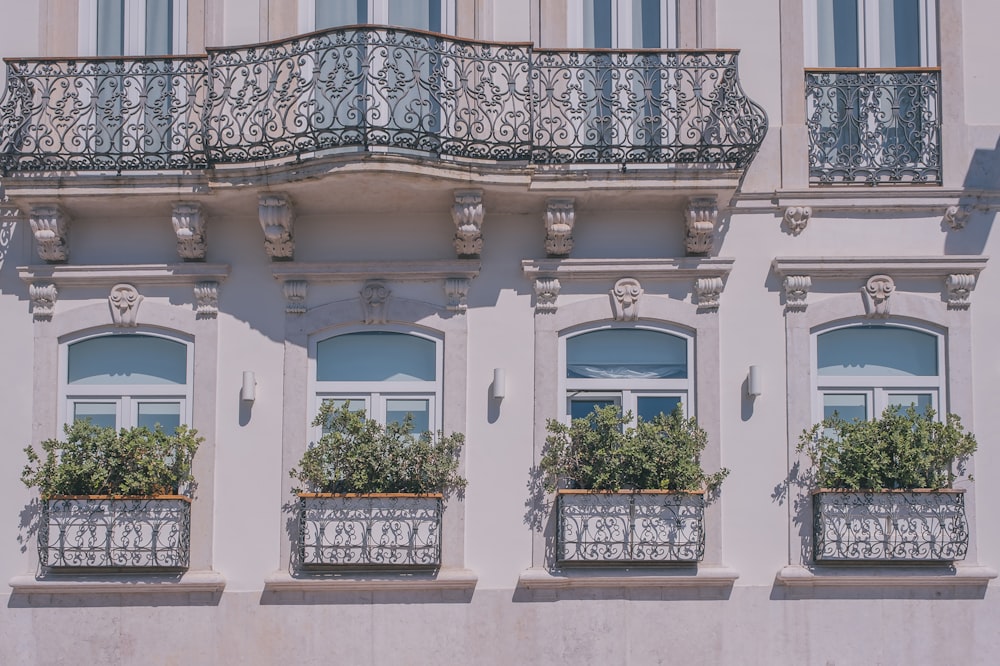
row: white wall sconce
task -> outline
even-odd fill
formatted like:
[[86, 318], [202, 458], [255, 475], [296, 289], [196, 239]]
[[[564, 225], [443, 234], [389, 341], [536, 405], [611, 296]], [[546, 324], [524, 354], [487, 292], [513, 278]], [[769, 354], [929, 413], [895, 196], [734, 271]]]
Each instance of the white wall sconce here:
[[502, 368], [495, 368], [493, 372], [493, 382], [491, 388], [491, 395], [494, 400], [504, 400], [506, 393], [506, 383], [505, 370]]
[[242, 384], [240, 394], [241, 401], [251, 403], [255, 401], [256, 395], [256, 384], [255, 373], [252, 371], [244, 371], [242, 377]]
[[747, 379], [747, 395], [751, 398], [756, 398], [762, 394], [762, 374], [758, 366], [752, 364], [749, 368]]

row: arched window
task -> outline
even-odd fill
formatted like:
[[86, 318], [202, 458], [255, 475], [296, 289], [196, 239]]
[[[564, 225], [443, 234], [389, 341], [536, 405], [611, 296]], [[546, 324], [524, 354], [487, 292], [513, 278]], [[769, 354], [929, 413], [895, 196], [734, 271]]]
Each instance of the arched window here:
[[410, 414], [414, 433], [440, 429], [441, 389], [441, 345], [439, 340], [417, 334], [389, 331], [361, 331], [341, 334], [318, 341], [315, 345], [315, 383], [316, 409], [330, 399], [339, 405], [349, 401], [351, 410], [365, 410], [367, 416], [383, 423], [400, 423]]
[[87, 418], [96, 425], [117, 428], [137, 426], [153, 427], [159, 425], [169, 432], [180, 425], [190, 423], [191, 388], [191, 362], [190, 343], [151, 334], [113, 334], [86, 338], [64, 345], [63, 381], [65, 400], [64, 423]]
[[571, 419], [584, 417], [597, 407], [617, 405], [625, 412], [632, 412], [634, 417], [650, 420], [660, 413], [670, 413], [680, 402], [686, 413], [691, 414], [690, 401], [693, 391], [693, 378], [689, 369], [692, 365], [692, 346], [688, 338], [658, 330], [645, 328], [605, 328], [564, 337], [564, 377], [566, 400], [566, 413]]
[[887, 407], [896, 406], [901, 408], [913, 405], [922, 410], [931, 407], [938, 411], [944, 394], [943, 337], [926, 331], [895, 325], [856, 325], [820, 332], [815, 338], [817, 400], [816, 411], [817, 420], [837, 414], [844, 419], [870, 419], [879, 416]]

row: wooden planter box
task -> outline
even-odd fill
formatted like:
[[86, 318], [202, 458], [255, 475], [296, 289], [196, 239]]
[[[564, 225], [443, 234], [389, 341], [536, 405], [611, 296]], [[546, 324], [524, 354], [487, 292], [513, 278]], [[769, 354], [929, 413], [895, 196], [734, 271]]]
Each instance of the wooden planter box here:
[[964, 490], [943, 489], [903, 491], [858, 491], [820, 490], [813, 493], [814, 525], [814, 558], [817, 562], [832, 561], [951, 561], [964, 559], [968, 548], [969, 533], [964, 504]]
[[299, 494], [299, 566], [303, 568], [437, 568], [441, 561], [441, 525], [444, 497], [440, 494]]
[[50, 570], [96, 569], [155, 570], [185, 570], [189, 565], [191, 499], [184, 496], [173, 495], [152, 497], [77, 496], [51, 498], [43, 501], [38, 540], [40, 564]]
[[693, 563], [701, 560], [704, 554], [704, 494], [699, 492], [633, 491], [620, 492], [577, 490], [563, 490], [558, 492], [558, 529], [557, 560], [563, 564], [588, 563]]

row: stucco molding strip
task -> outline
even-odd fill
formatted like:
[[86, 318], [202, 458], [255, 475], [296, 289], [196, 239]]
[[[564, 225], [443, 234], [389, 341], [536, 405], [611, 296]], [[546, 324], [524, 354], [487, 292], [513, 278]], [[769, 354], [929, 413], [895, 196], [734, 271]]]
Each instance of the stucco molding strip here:
[[807, 275], [813, 278], [845, 278], [866, 279], [875, 274], [887, 273], [895, 279], [906, 277], [913, 278], [944, 278], [951, 274], [970, 274], [977, 275], [986, 268], [989, 257], [980, 255], [954, 255], [952, 256], [878, 257], [797, 257], [793, 258], [779, 257], [773, 260], [772, 265], [775, 273], [780, 276]]
[[214, 571], [189, 571], [179, 577], [168, 575], [77, 575], [63, 574], [37, 577], [30, 574], [15, 576], [9, 580], [9, 585], [15, 593], [26, 594], [107, 594], [220, 593], [225, 589], [226, 581], [223, 575]]
[[17, 268], [19, 278], [26, 283], [41, 281], [51, 282], [59, 286], [89, 287], [94, 286], [112, 286], [118, 283], [127, 282], [142, 285], [194, 285], [200, 282], [223, 282], [229, 276], [230, 268], [229, 264], [188, 263], [170, 264], [102, 265], [38, 265], [22, 266]]
[[542, 568], [531, 568], [522, 572], [518, 579], [518, 586], [530, 589], [587, 589], [610, 588], [681, 588], [704, 587], [731, 587], [739, 577], [739, 573], [731, 568], [716, 566], [698, 566], [696, 574], [685, 571], [664, 569], [632, 570], [615, 573], [588, 570], [572, 571], [565, 570], [553, 571]]
[[446, 590], [474, 590], [479, 578], [472, 570], [443, 568], [435, 572], [396, 573], [378, 574], [313, 574], [293, 575], [287, 572], [277, 572], [265, 578], [264, 585], [265, 592], [336, 592], [381, 591]]
[[457, 259], [429, 261], [336, 262], [315, 263], [303, 262], [280, 262], [272, 265], [272, 273], [274, 278], [281, 281], [294, 280], [303, 280], [313, 283], [361, 281], [377, 278], [386, 281], [432, 281], [453, 278], [473, 279], [479, 275], [481, 264], [477, 259], [470, 260]]
[[932, 567], [898, 567], [893, 566], [867, 567], [852, 566], [848, 569], [823, 568], [814, 570], [798, 565], [790, 565], [781, 569], [775, 579], [783, 585], [796, 587], [911, 587], [970, 586], [985, 586], [999, 575], [995, 569], [984, 566]]
[[561, 280], [618, 279], [626, 275], [639, 280], [647, 279], [658, 280], [688, 280], [696, 278], [726, 277], [730, 272], [735, 261], [731, 258], [712, 257], [708, 258], [684, 257], [680, 258], [648, 259], [560, 259], [522, 260], [522, 272], [529, 278], [552, 277]]
[[995, 191], [962, 189], [920, 188], [902, 188], [890, 189], [880, 186], [876, 188], [864, 187], [830, 188], [738, 194], [735, 209], [741, 212], [770, 212], [776, 209], [783, 211], [789, 208], [810, 207], [814, 214], [818, 212], [917, 213], [932, 215], [943, 215], [952, 206], [967, 206], [971, 210], [986, 212], [1000, 208], [1000, 198]]

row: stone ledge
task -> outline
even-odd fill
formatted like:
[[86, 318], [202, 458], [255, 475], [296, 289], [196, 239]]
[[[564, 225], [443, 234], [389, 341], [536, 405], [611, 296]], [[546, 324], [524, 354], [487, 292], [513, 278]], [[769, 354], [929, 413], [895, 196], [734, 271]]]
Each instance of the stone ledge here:
[[999, 575], [994, 568], [982, 566], [930, 566], [864, 565], [851, 564], [839, 567], [830, 565], [810, 568], [799, 565], [789, 565], [777, 572], [776, 581], [787, 586], [822, 587], [925, 587], [948, 586], [985, 586]]
[[285, 572], [277, 572], [266, 577], [264, 583], [264, 592], [342, 592], [375, 591], [465, 590], [474, 590], [479, 578], [473, 571], [465, 569], [442, 569], [434, 572], [365, 573], [361, 572], [342, 573], [292, 574]]
[[216, 594], [222, 592], [226, 584], [224, 576], [216, 571], [190, 571], [181, 575], [163, 574], [68, 574], [22, 575], [11, 578], [8, 583], [15, 593], [26, 594], [118, 594], [207, 593]]
[[551, 570], [540, 568], [533, 568], [523, 571], [518, 578], [518, 586], [530, 589], [581, 589], [604, 588], [657, 588], [730, 587], [739, 577], [739, 573], [731, 568], [719, 566], [698, 566], [696, 572], [692, 572], [693, 567], [676, 570], [663, 568], [651, 569], [641, 569], [637, 568], [612, 570], [595, 569], [579, 570]]
[[728, 275], [735, 261], [731, 258], [715, 257], [683, 257], [679, 258], [611, 259], [540, 259], [522, 260], [522, 271], [528, 278], [553, 277], [560, 279], [615, 279], [625, 275], [638, 279], [675, 280], [708, 277], [724, 277]]
[[274, 262], [271, 267], [273, 277], [278, 280], [306, 280], [310, 282], [326, 283], [350, 281], [363, 281], [368, 279], [377, 278], [389, 281], [431, 281], [448, 278], [462, 278], [471, 279], [478, 276], [481, 265], [480, 261], [475, 259], [457, 259], [453, 260], [344, 262]]
[[84, 265], [62, 264], [21, 266], [17, 268], [19, 277], [23, 282], [48, 281], [60, 286], [109, 286], [122, 282], [131, 282], [140, 285], [192, 285], [202, 281], [223, 282], [229, 276], [230, 266], [226, 264], [191, 262], [170, 264], [100, 265]]

